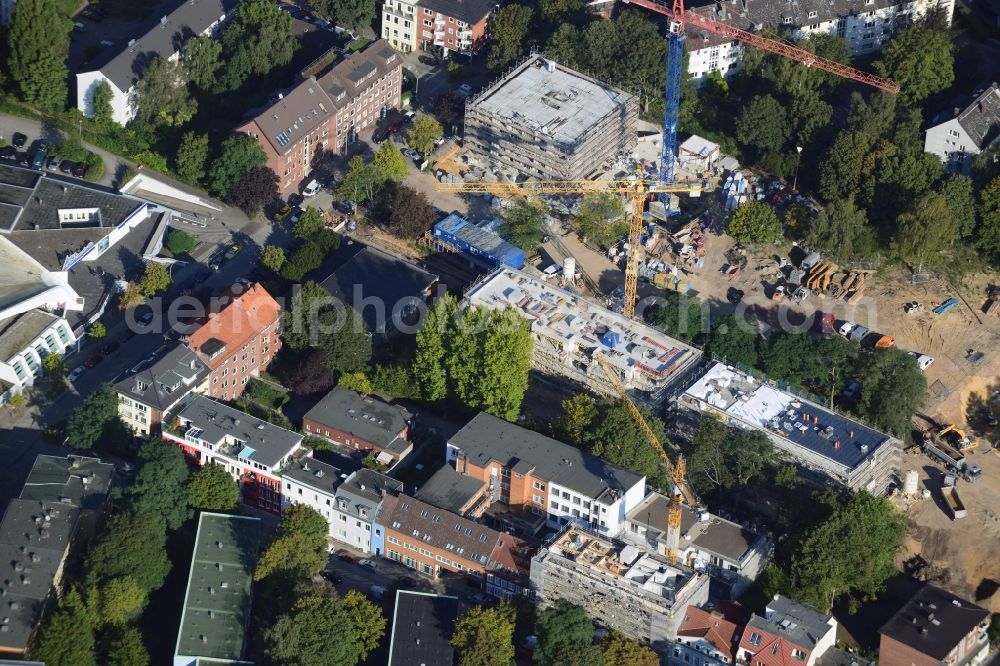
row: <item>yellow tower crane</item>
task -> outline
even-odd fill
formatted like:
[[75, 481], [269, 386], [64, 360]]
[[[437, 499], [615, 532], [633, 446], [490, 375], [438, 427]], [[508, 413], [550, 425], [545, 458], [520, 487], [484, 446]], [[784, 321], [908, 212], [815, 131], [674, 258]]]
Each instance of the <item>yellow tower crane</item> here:
[[502, 196], [531, 197], [544, 194], [595, 194], [604, 193], [623, 194], [631, 200], [629, 235], [630, 250], [627, 256], [624, 296], [624, 315], [632, 319], [635, 314], [643, 221], [643, 214], [647, 197], [651, 194], [701, 191], [701, 184], [667, 184], [638, 178], [633, 180], [583, 181], [529, 181], [521, 183], [501, 182], [483, 182], [439, 183], [437, 187], [439, 191], [458, 193], [486, 193]]
[[633, 418], [639, 426], [660, 458], [661, 465], [671, 480], [676, 490], [671, 493], [671, 500], [667, 517], [668, 531], [666, 537], [668, 558], [675, 563], [679, 556], [682, 498], [692, 509], [698, 506], [697, 498], [687, 485], [685, 459], [674, 446], [677, 456], [676, 461], [672, 463], [663, 446], [628, 393], [617, 372], [601, 354], [595, 353], [595, 358], [624, 401]]

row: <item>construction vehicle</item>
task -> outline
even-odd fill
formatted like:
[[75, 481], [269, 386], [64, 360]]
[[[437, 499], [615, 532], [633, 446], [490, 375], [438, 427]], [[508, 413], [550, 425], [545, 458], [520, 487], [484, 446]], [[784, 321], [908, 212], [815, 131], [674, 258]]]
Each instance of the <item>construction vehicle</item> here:
[[623, 312], [627, 318], [634, 318], [639, 272], [639, 266], [643, 258], [642, 235], [645, 227], [643, 217], [646, 200], [651, 194], [677, 192], [700, 192], [701, 186], [700, 181], [693, 184], [675, 184], [637, 178], [633, 180], [585, 181], [528, 181], [523, 183], [478, 181], [457, 183], [439, 182], [437, 186], [438, 191], [461, 193], [487, 193], [502, 197], [522, 197], [531, 198], [545, 194], [590, 194], [609, 193], [625, 195], [631, 199], [631, 208], [629, 238], [629, 249], [626, 266]]
[[953, 475], [946, 475], [944, 479], [941, 491], [944, 499], [952, 516], [952, 520], [957, 520], [965, 517], [967, 512], [963, 502], [961, 500], [957, 490], [956, 480]]
[[968, 435], [966, 431], [953, 424], [948, 424], [935, 430], [929, 433], [935, 441], [942, 442], [948, 446], [960, 452], [976, 449], [980, 446], [978, 437]]
[[682, 501], [692, 509], [699, 507], [699, 501], [687, 484], [685, 460], [678, 449], [674, 447], [677, 456], [676, 462], [672, 463], [661, 443], [635, 404], [614, 368], [600, 355], [593, 356], [602, 368], [610, 381], [615, 387], [635, 421], [647, 438], [660, 458], [661, 464], [673, 484], [667, 518], [668, 529], [667, 538], [667, 555], [672, 564], [678, 561], [680, 553], [680, 530], [682, 514], [681, 509]]
[[981, 478], [982, 472], [980, 465], [968, 462], [963, 452], [978, 447], [978, 439], [974, 442], [966, 434], [964, 430], [958, 428], [952, 424], [941, 425], [926, 417], [921, 417], [931, 425], [923, 431], [922, 442], [922, 449], [929, 457], [943, 465], [948, 471], [957, 474], [970, 483], [976, 483]]

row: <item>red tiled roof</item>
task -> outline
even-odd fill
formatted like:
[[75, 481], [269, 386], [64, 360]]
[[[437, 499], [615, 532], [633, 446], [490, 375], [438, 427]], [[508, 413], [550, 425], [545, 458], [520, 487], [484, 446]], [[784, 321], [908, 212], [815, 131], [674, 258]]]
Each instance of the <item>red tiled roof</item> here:
[[735, 661], [736, 651], [736, 645], [734, 641], [738, 636], [741, 627], [725, 618], [721, 612], [709, 611], [693, 606], [688, 606], [685, 612], [685, 616], [678, 630], [678, 636], [702, 638], [728, 657], [731, 662]]
[[262, 330], [276, 323], [280, 316], [281, 307], [260, 284], [255, 283], [245, 292], [236, 296], [219, 311], [209, 315], [209, 320], [189, 336], [188, 343], [190, 347], [204, 356], [208, 356], [200, 350], [206, 342], [212, 339], [218, 340], [225, 344], [227, 351], [237, 350], [257, 335]]
[[[747, 660], [755, 666], [801, 666], [809, 661], [811, 651], [788, 640], [776, 636], [758, 627], [748, 626], [744, 632], [739, 647], [752, 653], [754, 658]], [[750, 636], [754, 633], [760, 634], [762, 637], [759, 647], [750, 643]], [[797, 659], [792, 656], [793, 648], [805, 653], [805, 659]]]

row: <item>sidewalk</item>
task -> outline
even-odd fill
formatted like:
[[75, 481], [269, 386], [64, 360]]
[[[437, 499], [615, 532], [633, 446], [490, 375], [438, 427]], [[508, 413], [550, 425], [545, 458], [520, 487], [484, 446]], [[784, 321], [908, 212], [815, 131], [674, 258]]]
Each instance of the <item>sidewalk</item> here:
[[[9, 142], [15, 132], [24, 133], [28, 138], [28, 147], [34, 141], [41, 138], [53, 143], [59, 142], [65, 139], [65, 133], [53, 127], [46, 125], [43, 121], [30, 119], [3, 113], [0, 113], [0, 137]], [[84, 147], [101, 157], [104, 161], [105, 169], [104, 174], [97, 184], [112, 187], [118, 176], [129, 168], [135, 168], [135, 163], [82, 140]]]

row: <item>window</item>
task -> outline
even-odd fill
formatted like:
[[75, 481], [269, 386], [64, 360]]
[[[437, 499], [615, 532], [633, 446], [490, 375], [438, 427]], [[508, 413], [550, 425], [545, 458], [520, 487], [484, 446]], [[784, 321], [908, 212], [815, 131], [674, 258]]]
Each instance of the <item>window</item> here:
[[533, 503], [538, 504], [544, 504], [544, 498], [538, 495], [533, 495], [532, 498]]
[[762, 635], [756, 632], [751, 632], [749, 640], [750, 644], [754, 646], [760, 646], [762, 639]]
[[806, 657], [806, 653], [794, 647], [791, 652], [793, 658], [800, 661], [805, 661]]
[[533, 483], [533, 488], [540, 491], [544, 491], [546, 486], [542, 483], [536, 481], [536, 482]]
[[812, 10], [808, 12], [808, 17], [811, 18], [815, 18], [817, 15], [817, 11], [813, 10]]
[[792, 22], [792, 18], [790, 17], [783, 17], [783, 23], [786, 24], [791, 24]]
[[953, 130], [949, 130], [949, 135], [956, 138], [960, 136], [959, 132], [955, 130], [951, 129]]

